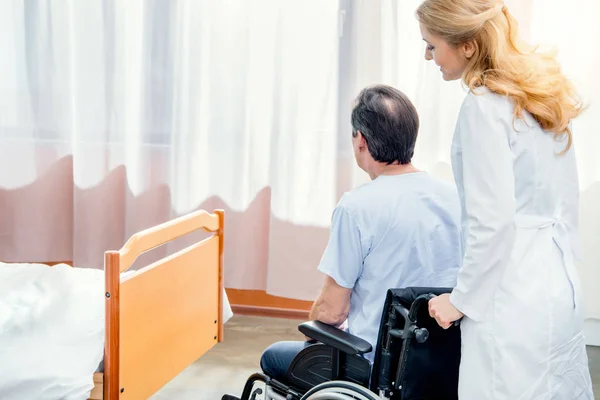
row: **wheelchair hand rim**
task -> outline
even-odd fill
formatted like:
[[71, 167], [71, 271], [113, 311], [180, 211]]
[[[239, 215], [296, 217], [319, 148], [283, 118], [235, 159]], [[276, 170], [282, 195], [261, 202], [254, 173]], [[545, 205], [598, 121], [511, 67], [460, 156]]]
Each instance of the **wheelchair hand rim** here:
[[[351, 399], [370, 400], [380, 400], [380, 397], [368, 389], [352, 382], [342, 381], [329, 381], [318, 385], [309, 390], [302, 396], [301, 400], [322, 400], [326, 399], [331, 400], [347, 400]], [[333, 397], [325, 397], [327, 396], [335, 396]]]

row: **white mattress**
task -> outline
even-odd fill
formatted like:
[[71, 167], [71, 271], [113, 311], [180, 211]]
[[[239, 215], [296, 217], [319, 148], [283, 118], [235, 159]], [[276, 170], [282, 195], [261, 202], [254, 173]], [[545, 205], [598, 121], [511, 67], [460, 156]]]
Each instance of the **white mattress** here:
[[[51, 268], [42, 264], [0, 264], [0, 399], [23, 399], [56, 400], [87, 399], [93, 387], [93, 375], [103, 360], [104, 336], [104, 271], [95, 269], [73, 268], [66, 265], [58, 265]], [[223, 311], [224, 323], [233, 315], [225, 294]]]

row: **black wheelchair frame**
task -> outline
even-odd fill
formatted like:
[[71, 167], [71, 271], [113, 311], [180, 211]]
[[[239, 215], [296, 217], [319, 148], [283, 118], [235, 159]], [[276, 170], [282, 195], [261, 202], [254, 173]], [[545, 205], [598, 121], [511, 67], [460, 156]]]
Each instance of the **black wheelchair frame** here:
[[[364, 340], [329, 325], [316, 321], [311, 321], [300, 324], [298, 330], [315, 341], [295, 356], [288, 369], [286, 382], [280, 382], [260, 373], [249, 376], [240, 400], [253, 400], [256, 395], [253, 389], [256, 382], [265, 382], [265, 398], [277, 398], [289, 400], [302, 400], [307, 392], [319, 385], [333, 381], [344, 381], [366, 388], [380, 398], [395, 400], [457, 400], [458, 374], [460, 359], [460, 324], [455, 324], [445, 331], [429, 316], [428, 302], [432, 297], [451, 292], [449, 288], [412, 288], [388, 289], [381, 319], [377, 345], [375, 350], [373, 365], [361, 355], [371, 352], [372, 346]], [[223, 399], [235, 398], [226, 394]]]

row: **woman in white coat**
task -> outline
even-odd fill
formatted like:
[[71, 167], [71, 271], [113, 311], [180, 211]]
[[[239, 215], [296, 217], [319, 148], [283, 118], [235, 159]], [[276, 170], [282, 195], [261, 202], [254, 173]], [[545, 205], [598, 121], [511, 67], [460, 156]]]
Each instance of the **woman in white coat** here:
[[553, 57], [535, 53], [518, 42], [517, 24], [503, 3], [492, 0], [425, 0], [416, 12], [427, 47], [425, 57], [438, 65], [445, 80], [461, 79], [470, 89], [461, 108], [452, 143], [452, 165], [462, 204], [465, 254], [456, 286], [450, 295], [436, 297], [429, 302], [430, 313], [444, 329], [461, 318], [462, 354], [459, 378], [459, 399], [464, 400], [516, 400], [521, 399], [558, 400], [593, 399], [583, 332], [582, 298], [579, 279], [574, 264], [577, 246], [578, 202], [578, 181], [570, 122], [582, 112], [575, 93]]

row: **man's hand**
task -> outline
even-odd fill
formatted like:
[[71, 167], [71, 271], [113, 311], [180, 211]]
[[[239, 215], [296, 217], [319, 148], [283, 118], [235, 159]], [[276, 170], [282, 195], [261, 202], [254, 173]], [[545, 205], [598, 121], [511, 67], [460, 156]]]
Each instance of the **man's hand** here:
[[443, 294], [430, 300], [428, 304], [429, 312], [430, 316], [435, 319], [440, 326], [444, 329], [448, 329], [454, 321], [461, 319], [464, 315], [457, 309], [453, 306], [449, 299], [450, 294]]
[[313, 305], [309, 315], [309, 320], [318, 320], [324, 323], [337, 327], [341, 326], [347, 318], [350, 307], [350, 297], [352, 290], [338, 285], [332, 277], [326, 276], [324, 285], [319, 296]]

